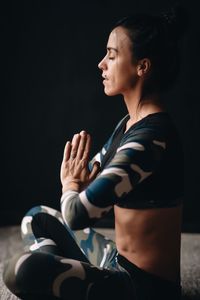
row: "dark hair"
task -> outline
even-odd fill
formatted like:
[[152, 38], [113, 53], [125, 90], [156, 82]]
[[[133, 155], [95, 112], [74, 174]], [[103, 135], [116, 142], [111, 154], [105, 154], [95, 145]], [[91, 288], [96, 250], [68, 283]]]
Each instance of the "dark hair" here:
[[179, 44], [178, 42], [185, 31], [187, 23], [187, 15], [184, 9], [179, 6], [175, 6], [168, 11], [158, 15], [150, 15], [142, 13], [135, 14], [124, 18], [117, 22], [113, 28], [120, 26], [126, 29], [129, 37], [132, 43], [133, 59], [137, 61], [143, 58], [149, 58], [151, 62], [152, 68], [148, 79], [145, 84], [144, 93], [147, 94], [155, 91], [164, 91], [172, 86], [179, 72], [180, 66]]

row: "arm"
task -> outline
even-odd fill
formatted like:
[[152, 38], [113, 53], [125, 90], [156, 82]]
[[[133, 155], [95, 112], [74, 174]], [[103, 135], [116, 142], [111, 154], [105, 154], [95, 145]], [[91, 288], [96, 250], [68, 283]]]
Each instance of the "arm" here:
[[61, 209], [64, 220], [73, 229], [81, 229], [92, 225], [100, 218], [110, 210], [114, 204], [124, 200], [127, 194], [131, 192], [134, 187], [152, 174], [159, 165], [162, 159], [165, 148], [165, 143], [162, 141], [157, 141], [144, 135], [133, 137], [129, 137], [123, 145], [117, 149], [117, 151], [113, 159], [98, 177], [90, 183], [86, 189], [81, 192], [77, 189], [69, 188], [63, 193], [61, 200]]

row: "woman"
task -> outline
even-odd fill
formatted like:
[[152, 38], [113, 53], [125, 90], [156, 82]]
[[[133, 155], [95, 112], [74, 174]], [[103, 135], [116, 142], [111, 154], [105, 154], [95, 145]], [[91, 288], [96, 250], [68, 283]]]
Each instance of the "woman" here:
[[[22, 220], [22, 234], [25, 244], [25, 252], [17, 255], [8, 261], [4, 270], [4, 282], [13, 293], [24, 299], [111, 299], [181, 299], [180, 270], [180, 250], [183, 183], [183, 158], [181, 145], [174, 125], [162, 102], [161, 95], [174, 81], [179, 69], [177, 39], [180, 32], [179, 16], [174, 9], [171, 14], [160, 16], [151, 16], [140, 14], [124, 18], [115, 25], [109, 36], [106, 55], [98, 65], [102, 73], [104, 89], [107, 96], [122, 94], [128, 111], [127, 115], [119, 122], [110, 138], [99, 153], [89, 162], [91, 139], [90, 135], [84, 131], [74, 135], [73, 140], [66, 143], [61, 170], [62, 194], [61, 203], [61, 214], [53, 209], [44, 206], [32, 208]], [[97, 233], [90, 227], [114, 207], [116, 244]]]

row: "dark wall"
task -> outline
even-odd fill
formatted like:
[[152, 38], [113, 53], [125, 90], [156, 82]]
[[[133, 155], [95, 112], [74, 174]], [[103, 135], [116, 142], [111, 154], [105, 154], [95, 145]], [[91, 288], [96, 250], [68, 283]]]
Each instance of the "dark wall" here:
[[[127, 112], [121, 97], [108, 97], [104, 95], [100, 72], [97, 68], [98, 63], [104, 54], [108, 35], [111, 25], [117, 20], [133, 11], [158, 12], [170, 6], [174, 1], [145, 0], [135, 1], [126, 0], [120, 1], [84, 1], [78, 0], [71, 2], [69, 7], [69, 1], [10, 1], [1, 6], [1, 17], [3, 33], [1, 39], [2, 76], [1, 105], [1, 183], [0, 224], [18, 223], [27, 209], [34, 205], [43, 204], [58, 208], [61, 192], [59, 173], [65, 141], [72, 138], [73, 134], [83, 129], [87, 130], [92, 136], [92, 157], [109, 136], [117, 122]], [[168, 109], [175, 121], [183, 142], [185, 154], [185, 195], [184, 224], [191, 224], [198, 223], [200, 211], [199, 172], [199, 122], [199, 52], [199, 8], [198, 1], [182, 1], [186, 7], [191, 17], [190, 27], [183, 41], [182, 58], [182, 73], [175, 87], [166, 96]]]

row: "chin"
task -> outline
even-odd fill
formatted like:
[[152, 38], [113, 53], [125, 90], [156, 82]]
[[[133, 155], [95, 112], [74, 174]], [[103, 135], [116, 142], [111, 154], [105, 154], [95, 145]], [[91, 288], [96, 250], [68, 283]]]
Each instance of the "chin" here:
[[104, 92], [107, 96], [115, 96], [119, 94], [120, 93], [118, 93], [115, 91], [107, 90], [105, 87]]

